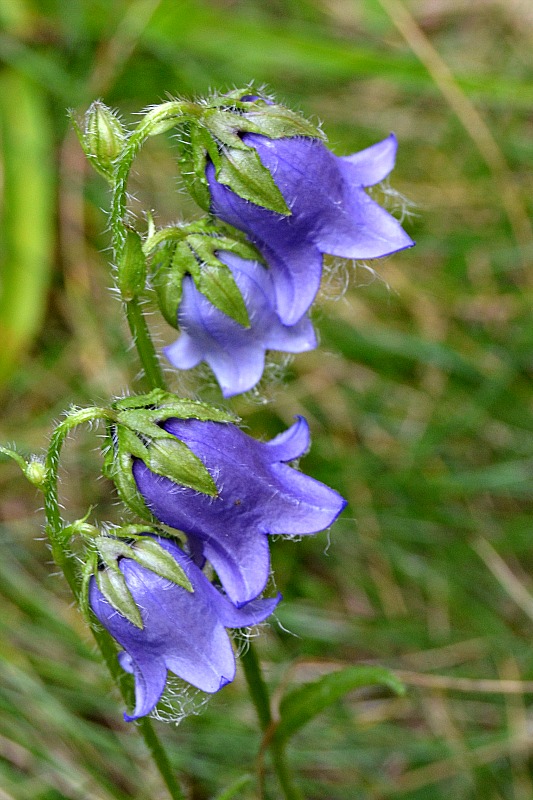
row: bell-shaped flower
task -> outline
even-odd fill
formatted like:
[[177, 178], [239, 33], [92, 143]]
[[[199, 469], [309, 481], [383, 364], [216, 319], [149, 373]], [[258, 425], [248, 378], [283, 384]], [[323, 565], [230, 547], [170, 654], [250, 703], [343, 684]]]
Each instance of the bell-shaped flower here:
[[266, 350], [276, 350], [291, 353], [303, 352], [316, 347], [316, 337], [311, 321], [304, 315], [294, 326], [283, 325], [276, 312], [274, 287], [270, 271], [256, 261], [247, 260], [228, 252], [222, 252], [217, 255], [229, 268], [245, 302], [249, 318], [249, 327], [243, 326], [214, 306], [196, 287], [192, 278], [187, 275], [183, 281], [183, 292], [178, 314], [178, 323], [181, 333], [176, 342], [165, 348], [165, 353], [170, 362], [179, 369], [189, 369], [204, 361], [211, 367], [220, 385], [223, 395], [227, 397], [248, 391], [259, 381], [263, 373]]
[[100, 622], [124, 649], [119, 655], [120, 665], [135, 677], [135, 708], [131, 715], [125, 714], [125, 720], [130, 721], [149, 714], [158, 702], [163, 692], [169, 670], [184, 680], [205, 692], [214, 693], [234, 679], [236, 668], [234, 654], [226, 628], [239, 628], [254, 625], [263, 621], [271, 614], [281, 598], [258, 599], [238, 609], [211, 584], [205, 575], [177, 545], [168, 539], [158, 538], [157, 543], [169, 552], [186, 574], [193, 588], [193, 592], [167, 580], [129, 558], [121, 558], [118, 563], [130, 592], [140, 611], [143, 624], [142, 630], [117, 612], [98, 589], [95, 578], [90, 578], [89, 599], [92, 610]]
[[246, 233], [265, 258], [273, 275], [278, 314], [285, 325], [294, 325], [309, 309], [319, 288], [322, 269], [322, 258], [324, 253], [352, 259], [370, 259], [384, 256], [414, 245], [397, 220], [370, 198], [364, 188], [381, 182], [394, 167], [397, 145], [394, 135], [362, 151], [346, 157], [336, 157], [320, 140], [310, 137], [291, 137], [275, 139], [253, 133], [243, 133], [242, 142], [256, 150], [263, 165], [269, 170], [291, 213], [287, 216], [264, 208], [244, 199], [216, 180], [214, 164], [208, 164], [206, 171], [211, 197], [211, 210], [213, 214]]
[[133, 462], [133, 473], [138, 489], [154, 516], [167, 525], [183, 531], [189, 537], [191, 552], [196, 559], [207, 558], [214, 567], [229, 598], [238, 607], [262, 593], [269, 576], [270, 560], [267, 534], [305, 535], [315, 533], [330, 526], [345, 506], [345, 500], [335, 491], [318, 481], [300, 472], [287, 464], [305, 453], [309, 446], [309, 431], [306, 421], [300, 417], [294, 425], [268, 442], [257, 441], [232, 424], [206, 421], [169, 419], [162, 426], [185, 443], [203, 463], [213, 478], [219, 493], [215, 498], [195, 491], [154, 473], [139, 458]]

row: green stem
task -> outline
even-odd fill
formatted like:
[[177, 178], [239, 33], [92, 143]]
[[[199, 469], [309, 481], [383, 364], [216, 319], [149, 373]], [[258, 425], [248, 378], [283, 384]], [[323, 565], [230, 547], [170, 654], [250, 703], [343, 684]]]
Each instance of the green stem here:
[[168, 790], [172, 800], [185, 800], [185, 796], [182, 792], [175, 777], [174, 772], [165, 750], [158, 737], [149, 718], [145, 717], [140, 719], [138, 724], [145, 742], [151, 755]]
[[156, 351], [144, 316], [137, 298], [133, 298], [125, 303], [126, 314], [132, 337], [150, 389], [158, 388], [166, 389], [166, 384]]
[[281, 787], [286, 800], [305, 800], [298, 787], [294, 783], [293, 777], [289, 768], [286, 757], [286, 753], [284, 747], [280, 746], [275, 743], [269, 745], [273, 765]]
[[[170, 797], [174, 800], [186, 800], [175, 777], [174, 772], [167, 755], [157, 735], [149, 718], [145, 717], [137, 721], [137, 725], [148, 749], [168, 790]], [[119, 667], [116, 648], [112, 637], [104, 630], [97, 628], [92, 628], [93, 634], [108, 669], [119, 690], [126, 705], [130, 708], [134, 703], [134, 689], [131, 677]]]
[[147, 113], [135, 130], [130, 136], [117, 164], [115, 173], [112, 205], [110, 219], [110, 225], [113, 241], [114, 258], [118, 262], [122, 254], [125, 240], [125, 231], [124, 220], [127, 204], [127, 186], [129, 175], [133, 161], [147, 138], [169, 129], [175, 125], [179, 119], [183, 119], [187, 116], [196, 116], [202, 111], [192, 103], [184, 101], [172, 101], [161, 105]]
[[58, 497], [58, 469], [61, 450], [65, 440], [72, 429], [78, 425], [96, 420], [110, 418], [111, 411], [97, 407], [90, 407], [69, 412], [68, 416], [57, 426], [52, 435], [45, 460], [46, 477], [43, 486], [46, 520], [46, 533], [50, 542], [54, 561], [62, 571], [75, 597], [79, 599], [81, 587], [81, 580], [74, 556], [71, 550], [66, 529], [61, 515]]
[[[263, 677], [259, 660], [253, 647], [250, 642], [248, 648], [241, 657], [241, 661], [248, 687], [263, 733], [268, 734], [274, 723], [272, 715], [268, 689]], [[271, 738], [268, 746], [271, 754], [272, 763], [282, 789], [285, 800], [303, 800], [303, 796], [295, 785], [287, 763], [284, 747], [276, 742]]]
[[[147, 138], [170, 128], [180, 119], [197, 114], [198, 110], [194, 104], [183, 101], [173, 101], [163, 104], [148, 112], [128, 140], [116, 165], [110, 221], [114, 259], [116, 266], [120, 264], [123, 256], [126, 238], [125, 218], [127, 209], [127, 190], [128, 180], [133, 161]], [[165, 382], [154, 346], [150, 336], [146, 320], [141, 310], [138, 298], [129, 299], [123, 298], [130, 331], [144, 369], [147, 381], [152, 388], [165, 388]]]
[[259, 660], [251, 642], [249, 642], [247, 647], [240, 659], [251, 696], [259, 721], [262, 731], [266, 731], [272, 723], [272, 718], [270, 700], [267, 687], [263, 678]]

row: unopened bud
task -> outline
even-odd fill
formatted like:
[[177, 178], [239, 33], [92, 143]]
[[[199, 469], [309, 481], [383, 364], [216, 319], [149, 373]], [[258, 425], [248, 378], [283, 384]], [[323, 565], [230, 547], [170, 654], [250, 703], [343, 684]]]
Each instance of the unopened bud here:
[[86, 114], [86, 120], [84, 137], [87, 154], [93, 157], [97, 165], [104, 171], [110, 171], [113, 162], [121, 152], [125, 138], [125, 132], [123, 126], [114, 112], [99, 101], [94, 101]]
[[138, 233], [131, 228], [127, 228], [123, 252], [119, 263], [117, 266], [117, 283], [122, 296], [125, 301], [131, 300], [139, 295], [144, 289], [146, 276], [146, 259], [143, 252], [141, 239]]
[[38, 488], [41, 488], [44, 484], [47, 472], [45, 465], [41, 462], [37, 460], [32, 460], [27, 466], [25, 470], [25, 476], [32, 484]]

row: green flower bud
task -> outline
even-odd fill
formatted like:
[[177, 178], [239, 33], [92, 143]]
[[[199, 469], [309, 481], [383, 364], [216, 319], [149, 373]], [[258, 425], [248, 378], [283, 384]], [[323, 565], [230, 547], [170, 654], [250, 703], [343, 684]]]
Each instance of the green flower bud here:
[[98, 170], [108, 175], [112, 174], [114, 160], [120, 155], [126, 136], [125, 131], [117, 115], [100, 101], [95, 101], [91, 105], [85, 116], [85, 130], [83, 136], [83, 142], [85, 151]]
[[130, 228], [126, 228], [126, 237], [120, 262], [117, 266], [117, 283], [123, 299], [127, 301], [131, 300], [139, 295], [144, 290], [146, 275], [146, 259], [143, 252], [141, 239], [138, 233]]
[[38, 488], [42, 488], [46, 479], [47, 472], [44, 464], [40, 461], [36, 460], [32, 460], [27, 465], [24, 471], [25, 472], [25, 476], [32, 484]]

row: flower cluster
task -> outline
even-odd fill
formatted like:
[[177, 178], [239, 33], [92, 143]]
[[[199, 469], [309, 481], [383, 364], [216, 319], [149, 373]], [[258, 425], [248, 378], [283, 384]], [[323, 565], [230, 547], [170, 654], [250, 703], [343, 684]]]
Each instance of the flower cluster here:
[[[254, 95], [235, 93], [187, 116], [187, 103], [171, 102], [149, 112], [142, 124], [146, 135], [165, 129], [182, 113], [182, 172], [193, 197], [211, 214], [208, 220], [151, 232], [144, 243], [138, 233], [125, 226], [117, 266], [117, 284], [126, 303], [140, 295], [148, 278], [164, 317], [181, 331], [178, 340], [164, 350], [167, 358], [178, 369], [190, 369], [205, 360], [216, 376], [225, 398], [251, 389], [261, 378], [267, 349], [296, 353], [316, 348], [316, 336], [308, 314], [320, 287], [324, 253], [354, 259], [378, 258], [414, 244], [396, 220], [369, 197], [365, 188], [381, 182], [394, 167], [397, 145], [394, 135], [360, 153], [339, 158], [326, 148], [320, 131], [291, 111]], [[120, 665], [135, 676], [135, 707], [127, 721], [149, 714], [161, 697], [169, 671], [207, 693], [216, 692], [235, 677], [235, 660], [227, 629], [251, 626], [268, 618], [281, 598], [262, 598], [270, 573], [269, 535], [310, 535], [330, 527], [346, 505], [339, 493], [299, 471], [294, 464], [309, 448], [309, 428], [303, 417], [271, 441], [257, 441], [238, 428], [229, 413], [155, 389], [150, 395], [116, 401], [109, 412], [106, 475], [115, 481], [122, 500], [148, 524], [131, 534], [97, 537], [98, 563], [88, 583], [89, 603], [96, 617], [121, 646]], [[112, 178], [124, 135], [116, 119], [103, 126], [100, 106], [84, 141], [100, 172]], [[216, 584], [207, 577], [216, 572]]]
[[[212, 111], [201, 123], [201, 146], [190, 162], [203, 172], [197, 177], [204, 203], [215, 221], [245, 235], [246, 244], [253, 246], [264, 263], [225, 250], [221, 240], [214, 256], [228, 268], [225, 277], [217, 273], [226, 294], [238, 287], [249, 319], [238, 317], [194, 279], [194, 272], [207, 275], [216, 263], [212, 253], [196, 249], [197, 264], [184, 247], [174, 253], [174, 262], [180, 261], [180, 289], [169, 319], [181, 332], [178, 340], [164, 351], [172, 365], [186, 370], [204, 361], [211, 367], [226, 398], [249, 390], [260, 380], [263, 371], [265, 350], [299, 353], [316, 347], [316, 339], [308, 314], [320, 288], [324, 254], [353, 259], [375, 259], [408, 248], [415, 244], [397, 220], [367, 195], [366, 189], [383, 181], [394, 167], [398, 142], [393, 134], [363, 151], [344, 157], [335, 156], [326, 146], [321, 132], [286, 109], [255, 95], [244, 94], [228, 99], [228, 110]], [[176, 283], [176, 267], [170, 282]]]
[[[168, 669], [205, 692], [216, 692], [235, 677], [235, 662], [225, 629], [253, 625], [268, 617], [281, 598], [260, 599], [270, 574], [268, 534], [306, 535], [316, 533], [330, 526], [345, 506], [345, 500], [335, 491], [288, 465], [309, 449], [309, 431], [306, 421], [300, 417], [293, 426], [268, 442], [257, 441], [231, 423], [206, 420], [170, 418], [161, 424], [171, 440], [185, 444], [212, 476], [217, 490], [213, 497], [150, 469], [142, 458], [133, 458], [132, 470], [137, 489], [152, 514], [158, 521], [187, 535], [187, 554], [172, 540], [159, 538], [158, 542], [184, 572], [193, 591], [162, 574], [155, 563], [135, 559], [135, 545], [126, 552], [120, 551], [118, 563], [125, 592], [130, 595], [140, 612], [141, 623], [127, 617], [114, 598], [95, 577], [91, 580], [89, 601], [96, 616], [122, 647], [121, 666], [135, 675], [136, 705], [133, 715], [125, 715], [127, 721], [149, 713], [161, 697]], [[217, 573], [222, 588], [215, 588], [202, 571], [207, 559]]]

